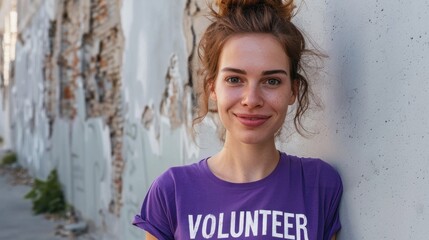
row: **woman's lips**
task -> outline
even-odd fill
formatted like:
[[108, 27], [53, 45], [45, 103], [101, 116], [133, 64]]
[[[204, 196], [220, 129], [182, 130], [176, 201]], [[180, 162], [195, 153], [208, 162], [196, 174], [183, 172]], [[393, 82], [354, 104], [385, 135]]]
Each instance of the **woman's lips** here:
[[248, 127], [256, 127], [260, 126], [266, 122], [270, 117], [271, 116], [263, 115], [244, 114], [235, 114], [240, 123]]

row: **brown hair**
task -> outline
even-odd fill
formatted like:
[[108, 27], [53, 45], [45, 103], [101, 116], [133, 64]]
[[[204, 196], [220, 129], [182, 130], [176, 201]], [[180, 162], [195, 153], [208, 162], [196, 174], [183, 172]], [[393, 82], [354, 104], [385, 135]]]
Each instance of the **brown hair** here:
[[202, 90], [197, 94], [198, 100], [197, 116], [194, 120], [194, 124], [202, 121], [209, 111], [209, 99], [210, 89], [214, 82], [217, 76], [219, 56], [226, 41], [233, 35], [243, 33], [269, 33], [276, 37], [283, 46], [285, 52], [289, 58], [291, 65], [291, 81], [297, 81], [299, 86], [298, 91], [293, 93], [297, 96], [298, 105], [294, 117], [294, 124], [297, 131], [303, 136], [302, 130], [306, 131], [301, 122], [301, 118], [308, 108], [309, 104], [309, 85], [301, 62], [303, 53], [307, 52], [314, 53], [307, 49], [304, 37], [300, 30], [291, 22], [294, 6], [293, 0], [217, 0], [217, 4], [219, 8], [217, 12], [210, 6], [212, 21], [201, 38], [198, 52], [201, 63], [201, 72], [203, 76], [203, 83]]

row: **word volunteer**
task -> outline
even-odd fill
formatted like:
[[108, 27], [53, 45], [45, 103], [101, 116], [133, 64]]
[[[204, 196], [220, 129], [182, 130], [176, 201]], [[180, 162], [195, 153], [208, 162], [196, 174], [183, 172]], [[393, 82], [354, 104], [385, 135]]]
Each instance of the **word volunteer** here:
[[[205, 239], [215, 238], [220, 239], [265, 236], [269, 236], [276, 238], [295, 240], [308, 240], [307, 221], [307, 217], [303, 214], [297, 214], [272, 210], [256, 210], [254, 211], [240, 211], [237, 219], [237, 212], [235, 211], [230, 212], [228, 216], [223, 213], [220, 213], [216, 216], [212, 214], [202, 215], [203, 214], [193, 215], [188, 215], [188, 219], [190, 239], [196, 239], [196, 236], [200, 234]], [[224, 225], [224, 218], [229, 217], [230, 221], [229, 226]], [[267, 229], [269, 225], [271, 225], [271, 229]]]

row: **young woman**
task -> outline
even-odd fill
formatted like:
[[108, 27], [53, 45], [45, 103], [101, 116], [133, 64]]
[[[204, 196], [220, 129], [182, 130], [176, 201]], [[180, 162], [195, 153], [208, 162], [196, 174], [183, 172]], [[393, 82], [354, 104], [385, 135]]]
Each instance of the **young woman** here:
[[308, 107], [308, 81], [301, 72], [301, 56], [306, 51], [304, 37], [291, 21], [293, 1], [271, 0], [218, 0], [219, 11], [212, 11], [213, 21], [204, 34], [200, 43], [200, 56], [204, 73], [204, 90], [201, 94], [199, 121], [208, 113], [209, 100], [213, 101], [224, 130], [224, 144], [220, 152], [191, 165], [171, 168], [154, 181], [143, 203], [141, 214], [135, 217], [133, 224], [147, 231], [147, 239], [267, 239], [324, 240], [334, 239], [341, 226], [338, 209], [342, 193], [342, 184], [339, 175], [331, 166], [319, 159], [301, 158], [283, 153], [276, 148], [275, 139], [282, 128], [290, 105], [296, 104], [295, 125], [299, 132], [301, 117]]

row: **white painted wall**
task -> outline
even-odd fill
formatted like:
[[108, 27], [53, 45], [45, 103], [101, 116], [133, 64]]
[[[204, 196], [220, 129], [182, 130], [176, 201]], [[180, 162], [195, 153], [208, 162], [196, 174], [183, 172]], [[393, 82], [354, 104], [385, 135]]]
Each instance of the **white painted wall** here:
[[[187, 57], [186, 44], [183, 31], [183, 15], [186, 1], [147, 1], [131, 0], [122, 2], [121, 19], [125, 41], [125, 51], [123, 57], [123, 79], [124, 101], [126, 112], [124, 151], [124, 158], [126, 162], [123, 180], [123, 194], [124, 204], [121, 215], [121, 228], [124, 233], [124, 239], [139, 239], [143, 238], [143, 231], [129, 224], [140, 209], [142, 201], [151, 182], [162, 172], [170, 166], [179, 165], [196, 160], [200, 150], [191, 141], [189, 131], [191, 122], [186, 120], [190, 120], [191, 106], [187, 105], [192, 94], [183, 87], [187, 79]], [[167, 102], [168, 110], [173, 111], [181, 110], [181, 123], [174, 128], [170, 117], [160, 110], [164, 92], [168, 87], [166, 76], [168, 71], [172, 77], [170, 88], [174, 85], [178, 86], [177, 96], [179, 103], [173, 106], [171, 102]], [[143, 118], [145, 108], [149, 109], [147, 116]]]
[[45, 54], [48, 50], [49, 46], [48, 35], [49, 21], [51, 18], [52, 6], [43, 3], [39, 10], [33, 16], [31, 24], [21, 32], [21, 37], [25, 44], [20, 41], [17, 42], [16, 49], [15, 72], [15, 83], [12, 87], [10, 98], [11, 107], [10, 111], [11, 115], [10, 117], [13, 127], [11, 132], [13, 141], [13, 148], [17, 150], [20, 162], [23, 166], [27, 167], [34, 176], [40, 178], [45, 179], [54, 166], [51, 160], [47, 155], [50, 148], [48, 119], [43, 108], [43, 92], [44, 88], [43, 73], [43, 65]]

